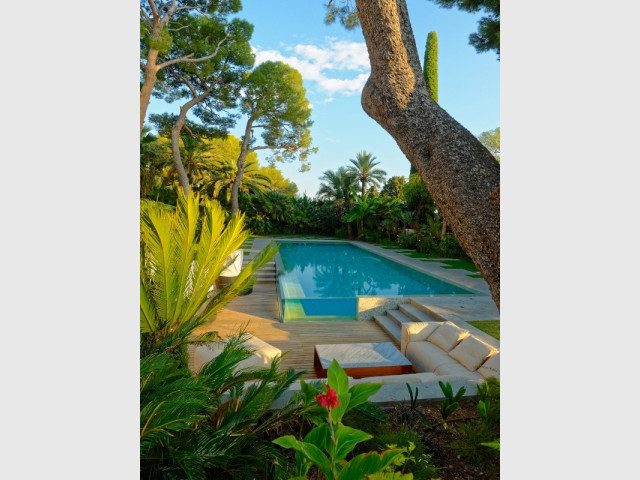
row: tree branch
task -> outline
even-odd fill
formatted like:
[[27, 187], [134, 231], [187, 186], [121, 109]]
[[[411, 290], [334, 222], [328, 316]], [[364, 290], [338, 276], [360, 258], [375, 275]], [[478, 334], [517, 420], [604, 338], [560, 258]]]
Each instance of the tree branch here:
[[153, 23], [151, 17], [149, 17], [145, 10], [144, 10], [141, 5], [140, 9], [142, 14], [147, 22], [151, 24]]
[[179, 7], [175, 10], [187, 10], [189, 9], [198, 10], [214, 6], [216, 6], [216, 3], [211, 3], [200, 6], [185, 6]]
[[189, 54], [184, 57], [177, 59], [170, 60], [158, 65], [158, 69], [161, 69], [173, 64], [182, 62], [189, 63], [196, 63], [210, 59], [216, 56], [221, 46], [230, 36], [228, 32], [223, 39], [216, 45], [215, 51], [211, 54], [204, 57], [194, 58], [196, 59], [190, 58], [195, 54], [193, 53]]
[[154, 0], [148, 0], [148, 4], [152, 12], [152, 15], [155, 17], [153, 18], [157, 18], [160, 16], [159, 14]]

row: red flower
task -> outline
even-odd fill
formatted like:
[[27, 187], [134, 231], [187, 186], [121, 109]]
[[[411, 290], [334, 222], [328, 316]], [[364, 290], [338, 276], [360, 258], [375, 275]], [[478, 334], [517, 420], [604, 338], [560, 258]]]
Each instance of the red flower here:
[[319, 402], [321, 406], [331, 409], [339, 405], [339, 401], [337, 397], [337, 392], [327, 385], [327, 394], [320, 394], [316, 396], [317, 401]]

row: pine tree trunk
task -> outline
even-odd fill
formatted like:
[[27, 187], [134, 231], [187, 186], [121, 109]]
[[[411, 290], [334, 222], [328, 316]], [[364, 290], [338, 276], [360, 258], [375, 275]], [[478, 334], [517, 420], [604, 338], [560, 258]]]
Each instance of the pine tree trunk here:
[[147, 59], [144, 71], [144, 81], [140, 91], [140, 132], [142, 132], [147, 109], [150, 101], [151, 96], [157, 77], [157, 68], [156, 64], [157, 60], [158, 52], [157, 50], [150, 50]]
[[390, 133], [409, 160], [416, 168], [439, 209], [447, 219], [450, 227], [464, 250], [474, 262], [489, 285], [492, 297], [499, 309], [500, 303], [500, 174], [498, 162], [476, 138], [430, 98], [422, 72], [405, 0], [380, 0], [376, 1], [356, 0], [361, 24], [371, 63], [371, 73], [362, 93], [362, 104], [364, 111]]
[[182, 129], [186, 123], [186, 113], [188, 109], [184, 110], [185, 106], [181, 107], [179, 116], [171, 131], [172, 157], [173, 163], [178, 175], [180, 185], [181, 185], [186, 196], [190, 194], [189, 180], [183, 164], [181, 160], [180, 147], [179, 149], [180, 134]]
[[231, 190], [231, 215], [236, 214], [239, 210], [239, 203], [238, 199], [240, 186], [244, 172], [245, 159], [249, 151], [249, 146], [251, 130], [254, 119], [250, 117], [245, 128], [245, 132], [242, 143], [241, 150], [237, 163], [237, 170]]

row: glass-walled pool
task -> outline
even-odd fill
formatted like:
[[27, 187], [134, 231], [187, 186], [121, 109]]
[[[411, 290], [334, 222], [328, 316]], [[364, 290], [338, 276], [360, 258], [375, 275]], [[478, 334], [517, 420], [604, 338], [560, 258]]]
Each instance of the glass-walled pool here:
[[348, 243], [318, 242], [294, 242], [282, 241], [276, 260], [281, 318], [284, 322], [295, 321], [344, 321], [357, 320], [358, 296], [374, 296], [379, 297], [471, 294], [472, 292], [370, 252]]

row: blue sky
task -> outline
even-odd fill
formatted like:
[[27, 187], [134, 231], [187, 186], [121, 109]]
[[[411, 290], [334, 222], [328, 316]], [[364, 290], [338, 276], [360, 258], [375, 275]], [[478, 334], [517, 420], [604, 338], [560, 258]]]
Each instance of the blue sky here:
[[[315, 197], [323, 172], [345, 166], [361, 151], [371, 152], [379, 163], [378, 167], [387, 172], [387, 178], [397, 175], [408, 177], [410, 164], [391, 136], [362, 110], [360, 103], [361, 90], [370, 72], [369, 59], [361, 30], [348, 31], [338, 24], [327, 26], [324, 22], [324, 2], [320, 0], [243, 0], [243, 9], [237, 16], [255, 24], [251, 43], [256, 55], [256, 64], [269, 60], [282, 60], [302, 72], [308, 99], [312, 105], [312, 137], [318, 153], [310, 157], [311, 169], [303, 173], [299, 172], [300, 163], [277, 164], [285, 176], [297, 184], [300, 193]], [[474, 135], [500, 126], [500, 64], [494, 52], [478, 54], [468, 43], [469, 34], [476, 31], [479, 15], [441, 8], [426, 0], [407, 0], [418, 51], [422, 58], [428, 31], [435, 30], [438, 36], [439, 104]], [[165, 111], [178, 113], [179, 103], [169, 104], [153, 99], [147, 114]], [[243, 123], [242, 118], [231, 132], [240, 137]], [[260, 162], [265, 165], [268, 152], [258, 151]]]

